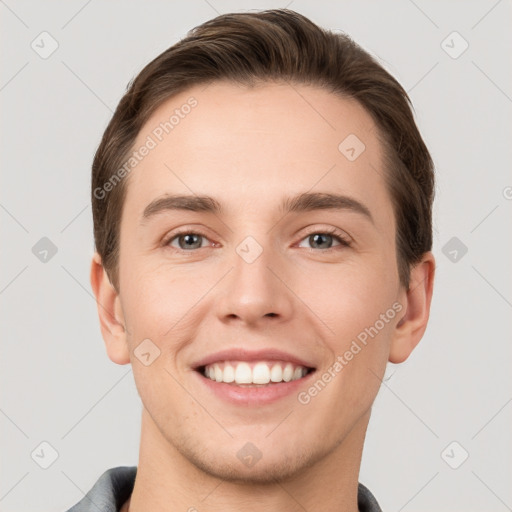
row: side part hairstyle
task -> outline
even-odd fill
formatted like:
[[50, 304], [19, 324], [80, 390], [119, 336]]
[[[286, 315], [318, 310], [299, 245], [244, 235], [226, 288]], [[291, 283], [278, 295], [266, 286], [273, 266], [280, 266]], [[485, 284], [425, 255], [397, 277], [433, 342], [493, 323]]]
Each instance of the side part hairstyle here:
[[92, 165], [92, 205], [95, 245], [112, 285], [119, 291], [118, 271], [120, 223], [129, 175], [106, 193], [104, 186], [126, 163], [138, 134], [151, 115], [163, 102], [193, 86], [222, 80], [249, 87], [271, 82], [319, 86], [341, 97], [355, 100], [374, 118], [385, 157], [385, 180], [393, 205], [397, 228], [396, 238], [397, 264], [401, 285], [408, 289], [410, 270], [432, 246], [432, 206], [434, 195], [434, 166], [430, 155], [415, 123], [410, 101], [405, 90], [376, 60], [345, 34], [322, 29], [304, 16], [286, 9], [255, 12], [223, 14], [190, 30], [186, 37], [165, 51], [148, 64], [129, 85], [103, 135]]

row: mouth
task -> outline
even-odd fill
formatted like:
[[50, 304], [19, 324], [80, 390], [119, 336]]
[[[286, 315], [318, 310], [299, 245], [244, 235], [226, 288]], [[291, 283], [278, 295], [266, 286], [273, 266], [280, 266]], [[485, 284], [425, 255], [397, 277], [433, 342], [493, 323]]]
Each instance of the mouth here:
[[191, 365], [192, 373], [198, 377], [200, 385], [213, 401], [220, 398], [223, 402], [240, 406], [258, 406], [270, 404], [286, 397], [289, 398], [308, 385], [317, 368], [307, 360], [286, 352], [272, 348], [255, 351], [248, 350], [241, 347], [235, 347], [208, 355]]
[[199, 366], [195, 369], [205, 378], [215, 382], [229, 384], [234, 386], [249, 387], [257, 387], [270, 386], [282, 383], [286, 383], [300, 380], [315, 371], [314, 368], [284, 361], [264, 361], [221, 361], [211, 364]]
[[316, 367], [305, 361], [280, 351], [270, 350], [251, 352], [241, 349], [233, 349], [208, 356], [192, 365], [193, 374], [198, 376], [200, 385], [205, 387], [206, 392], [211, 393], [212, 399], [219, 398], [225, 402], [241, 406], [262, 406], [296, 394], [307, 385], [316, 371]]

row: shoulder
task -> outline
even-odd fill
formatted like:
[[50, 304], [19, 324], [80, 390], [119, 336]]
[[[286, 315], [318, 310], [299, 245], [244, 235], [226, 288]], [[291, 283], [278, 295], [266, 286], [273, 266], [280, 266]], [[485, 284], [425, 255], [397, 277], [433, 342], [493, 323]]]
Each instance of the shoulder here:
[[369, 489], [364, 486], [363, 484], [359, 483], [358, 490], [358, 508], [360, 512], [383, 512], [379, 505], [376, 499]]
[[121, 466], [106, 470], [82, 499], [66, 512], [118, 512], [124, 503], [132, 493], [137, 470], [137, 466]]

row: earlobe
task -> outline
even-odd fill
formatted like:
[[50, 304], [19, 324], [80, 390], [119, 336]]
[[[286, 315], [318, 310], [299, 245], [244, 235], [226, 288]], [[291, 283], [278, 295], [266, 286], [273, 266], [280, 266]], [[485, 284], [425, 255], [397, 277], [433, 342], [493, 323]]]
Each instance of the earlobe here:
[[410, 283], [409, 290], [404, 292], [404, 307], [402, 315], [395, 328], [389, 354], [389, 361], [393, 363], [400, 363], [406, 360], [420, 341], [426, 329], [429, 317], [435, 271], [435, 260], [432, 252], [426, 252], [422, 259], [411, 271]]
[[114, 362], [121, 365], [128, 364], [130, 361], [124, 318], [119, 295], [112, 285], [98, 253], [94, 253], [91, 264], [90, 281], [96, 299], [101, 331], [109, 358]]

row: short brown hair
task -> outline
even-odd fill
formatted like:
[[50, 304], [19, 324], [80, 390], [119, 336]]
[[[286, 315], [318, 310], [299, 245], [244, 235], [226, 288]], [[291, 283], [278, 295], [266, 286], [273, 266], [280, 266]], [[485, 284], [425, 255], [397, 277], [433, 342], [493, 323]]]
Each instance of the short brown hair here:
[[411, 267], [432, 247], [432, 205], [434, 194], [434, 168], [431, 157], [415, 123], [408, 95], [399, 83], [370, 55], [345, 34], [324, 30], [302, 15], [287, 9], [223, 14], [191, 30], [186, 37], [165, 51], [148, 64], [129, 85], [106, 129], [95, 155], [92, 168], [92, 207], [96, 248], [113, 285], [118, 290], [119, 229], [126, 189], [125, 178], [105, 195], [96, 193], [124, 164], [143, 125], [154, 111], [167, 99], [195, 85], [221, 80], [249, 86], [262, 82], [286, 82], [319, 86], [342, 97], [355, 99], [372, 117], [377, 125], [385, 156], [385, 179], [392, 200], [396, 222], [397, 263], [401, 284], [408, 288]]

